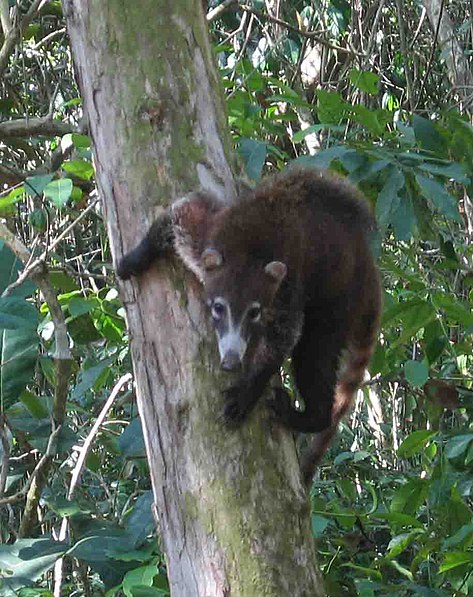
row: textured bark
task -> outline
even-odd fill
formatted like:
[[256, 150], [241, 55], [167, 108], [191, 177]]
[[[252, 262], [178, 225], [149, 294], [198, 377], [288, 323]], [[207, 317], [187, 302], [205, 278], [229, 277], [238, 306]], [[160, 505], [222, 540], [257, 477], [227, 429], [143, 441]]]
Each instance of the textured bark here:
[[[310, 528], [308, 499], [301, 484], [293, 439], [286, 431], [270, 423], [263, 404], [240, 430], [226, 430], [219, 419], [223, 404], [221, 389], [231, 381], [216, 368], [216, 351], [196, 279], [176, 261], [156, 265], [150, 273], [122, 285], [121, 294], [127, 311], [139, 408], [144, 428], [154, 493], [173, 597], [260, 597], [280, 595], [315, 597], [323, 594]], [[79, 80], [94, 142], [96, 168], [114, 259], [133, 247], [146, 231], [160, 206], [200, 186], [215, 190], [224, 200], [231, 201], [235, 195], [225, 114], [199, 1], [121, 0], [93, 2], [63, 0]]]

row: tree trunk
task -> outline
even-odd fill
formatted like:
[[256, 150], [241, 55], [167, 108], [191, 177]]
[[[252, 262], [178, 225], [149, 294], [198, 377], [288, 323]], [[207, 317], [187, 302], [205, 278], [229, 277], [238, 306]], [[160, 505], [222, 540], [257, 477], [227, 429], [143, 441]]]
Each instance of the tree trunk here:
[[[161, 536], [167, 558], [168, 572], [173, 597], [269, 597], [285, 595], [315, 597], [323, 595], [310, 528], [309, 504], [301, 482], [293, 438], [288, 432], [270, 422], [263, 404], [239, 430], [226, 430], [219, 417], [223, 404], [221, 390], [230, 380], [217, 370], [213, 335], [208, 326], [198, 282], [175, 260], [159, 264], [144, 276], [121, 285], [121, 294], [127, 313], [140, 414], [143, 424]], [[96, 169], [114, 260], [135, 246], [143, 236], [162, 205], [198, 187], [209, 188], [228, 201], [236, 197], [231, 160], [231, 143], [200, 1], [167, 2], [160, 0], [85, 2], [81, 0], [63, 0], [76, 66], [94, 145]]]

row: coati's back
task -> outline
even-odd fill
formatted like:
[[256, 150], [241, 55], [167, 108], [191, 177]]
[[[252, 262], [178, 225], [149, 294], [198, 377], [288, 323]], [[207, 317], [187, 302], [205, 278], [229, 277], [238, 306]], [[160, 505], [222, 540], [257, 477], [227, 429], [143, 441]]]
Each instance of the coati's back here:
[[[360, 264], [375, 269], [367, 263], [372, 262], [368, 246], [369, 235], [375, 228], [375, 221], [365, 200], [354, 187], [340, 177], [321, 170], [296, 167], [267, 179], [257, 186], [254, 192], [223, 212], [221, 217], [216, 219], [214, 232], [209, 235], [217, 249], [225, 253], [225, 259], [245, 270], [276, 259], [285, 262], [288, 267], [287, 284], [302, 283], [305, 294], [313, 289], [314, 296], [330, 298], [346, 289], [359, 273]], [[320, 288], [322, 280], [330, 280], [330, 287]]]

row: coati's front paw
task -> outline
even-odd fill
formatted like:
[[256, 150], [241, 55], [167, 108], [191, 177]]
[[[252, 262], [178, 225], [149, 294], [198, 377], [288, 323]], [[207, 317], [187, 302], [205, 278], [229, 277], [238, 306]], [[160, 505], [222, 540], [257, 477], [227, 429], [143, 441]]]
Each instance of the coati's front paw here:
[[294, 411], [290, 397], [287, 391], [279, 387], [273, 388], [274, 398], [268, 399], [268, 405], [272, 412], [274, 419], [283, 423], [287, 424], [287, 423]]
[[226, 424], [235, 426], [241, 423], [246, 417], [251, 408], [251, 401], [248, 400], [249, 389], [244, 384], [237, 384], [232, 386], [231, 386], [224, 391], [225, 403], [224, 401], [223, 417]]
[[119, 278], [123, 280], [127, 280], [136, 274], [140, 273], [140, 266], [139, 255], [138, 258], [134, 251], [132, 251], [125, 255], [119, 262], [116, 271]]

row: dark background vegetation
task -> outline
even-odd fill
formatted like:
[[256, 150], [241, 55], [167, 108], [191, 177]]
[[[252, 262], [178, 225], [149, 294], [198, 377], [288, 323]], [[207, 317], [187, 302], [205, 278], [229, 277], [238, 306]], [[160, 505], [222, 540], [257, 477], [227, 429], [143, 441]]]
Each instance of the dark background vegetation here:
[[[472, 15], [469, 1], [393, 0], [286, 1], [205, 6], [228, 109], [228, 121], [248, 177], [255, 181], [295, 160], [343, 172], [366, 193], [378, 218], [379, 234], [373, 241], [385, 287], [382, 333], [368, 376], [311, 489], [312, 523], [328, 595], [445, 597], [473, 595], [473, 390], [472, 302], [473, 292], [473, 128]], [[124, 595], [128, 597], [168, 595], [165, 572], [150, 510], [152, 500], [140, 424], [134, 398], [126, 331], [96, 191], [90, 141], [75, 80], [61, 6], [59, 1], [0, 0], [0, 239], [0, 565], [1, 595]]]

